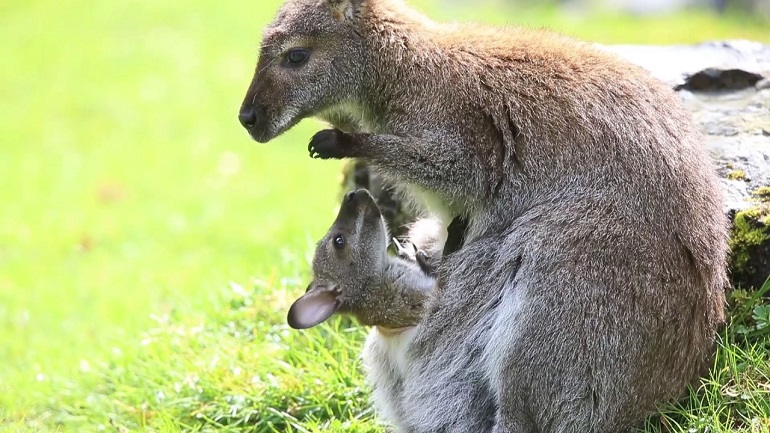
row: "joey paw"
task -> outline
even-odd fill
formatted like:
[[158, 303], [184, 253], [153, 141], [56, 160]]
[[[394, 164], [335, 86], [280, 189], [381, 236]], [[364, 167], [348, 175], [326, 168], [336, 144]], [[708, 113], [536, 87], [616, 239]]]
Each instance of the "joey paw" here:
[[414, 253], [416, 252], [416, 248], [413, 244], [409, 243], [414, 251], [412, 252], [400, 242], [395, 238], [392, 239], [396, 252], [396, 254], [398, 257], [403, 259], [413, 261], [414, 259]]
[[431, 259], [424, 250], [417, 250], [415, 254], [415, 260], [423, 272], [427, 275], [432, 277], [436, 277], [437, 270], [431, 263]]
[[308, 152], [312, 158], [329, 159], [340, 159], [348, 157], [354, 157], [355, 140], [353, 136], [337, 129], [327, 129], [316, 133], [312, 138], [308, 146]]

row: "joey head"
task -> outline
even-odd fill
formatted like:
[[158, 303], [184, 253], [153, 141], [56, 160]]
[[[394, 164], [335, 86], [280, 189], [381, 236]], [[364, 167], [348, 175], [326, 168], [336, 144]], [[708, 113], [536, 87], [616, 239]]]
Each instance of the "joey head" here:
[[[345, 195], [336, 219], [326, 235], [318, 242], [312, 266], [314, 278], [303, 295], [293, 303], [288, 314], [288, 322], [291, 327], [299, 329], [312, 327], [324, 321], [335, 313], [353, 315], [362, 325], [377, 326], [382, 329], [400, 329], [416, 325], [422, 316], [423, 308], [435, 284], [434, 280], [417, 261], [404, 258], [407, 253], [402, 251], [399, 257], [390, 256], [387, 251], [389, 242], [388, 231], [375, 200], [367, 190], [356, 190]], [[425, 257], [424, 251], [417, 251], [417, 257]]]

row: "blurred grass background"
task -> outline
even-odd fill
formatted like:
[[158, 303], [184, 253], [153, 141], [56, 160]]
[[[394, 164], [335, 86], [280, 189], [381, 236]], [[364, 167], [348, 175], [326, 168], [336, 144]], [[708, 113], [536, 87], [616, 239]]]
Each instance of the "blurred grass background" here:
[[[312, 421], [290, 422], [301, 413], [307, 419], [335, 413], [345, 422], [323, 426], [346, 431], [373, 431], [355, 356], [363, 331], [337, 324], [314, 333], [292, 335], [283, 326], [285, 309], [307, 282], [307, 254], [334, 218], [340, 163], [314, 161], [306, 156], [306, 142], [320, 124], [308, 120], [267, 146], [251, 142], [235, 118], [253, 70], [260, 34], [281, 3], [277, 0], [231, 1], [191, 4], [174, 1], [129, 0], [125, 2], [6, 0], [0, 4], [0, 263], [0, 429], [15, 431], [168, 431], [217, 429], [221, 431], [313, 431]], [[472, 5], [425, 0], [413, 2], [435, 18], [546, 26], [587, 39], [607, 43], [688, 43], [727, 38], [744, 38], [770, 42], [769, 24], [754, 16], [732, 10], [722, 16], [702, 9], [641, 16], [609, 11], [565, 11], [552, 5], [526, 8], [499, 1]], [[286, 394], [307, 396], [307, 400], [286, 401]], [[252, 415], [244, 417], [241, 408], [251, 408]], [[325, 369], [309, 368], [320, 361]]]

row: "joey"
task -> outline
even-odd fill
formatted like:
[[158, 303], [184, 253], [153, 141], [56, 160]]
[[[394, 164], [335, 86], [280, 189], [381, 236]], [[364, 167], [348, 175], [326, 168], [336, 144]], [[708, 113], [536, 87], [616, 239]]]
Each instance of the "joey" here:
[[387, 251], [389, 237], [387, 228], [375, 201], [367, 190], [358, 190], [345, 195], [336, 219], [327, 234], [319, 241], [313, 261], [313, 281], [308, 287], [306, 293], [293, 304], [288, 313], [288, 322], [293, 328], [302, 329], [318, 325], [335, 313], [353, 315], [363, 325], [376, 326], [382, 329], [401, 329], [416, 325], [420, 320], [424, 306], [435, 284], [435, 279], [425, 272], [433, 272], [429, 267], [426, 251], [410, 251], [397, 242], [399, 256], [390, 256]]

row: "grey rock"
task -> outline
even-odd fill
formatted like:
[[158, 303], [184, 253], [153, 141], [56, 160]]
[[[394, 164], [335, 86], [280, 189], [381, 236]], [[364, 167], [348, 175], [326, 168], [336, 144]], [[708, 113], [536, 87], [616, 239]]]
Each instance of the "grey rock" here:
[[[617, 45], [601, 47], [643, 67], [678, 91], [682, 101], [690, 110], [706, 135], [707, 144], [716, 160], [726, 194], [726, 206], [724, 210], [731, 218], [743, 218], [756, 233], [764, 234], [753, 244], [746, 244], [746, 236], [740, 232], [747, 224], [734, 224], [732, 272], [734, 285], [759, 287], [770, 275], [770, 255], [770, 216], [770, 197], [756, 192], [770, 185], [770, 46], [746, 40], [730, 40], [687, 46], [663, 46]], [[415, 219], [415, 214], [405, 207], [392, 190], [360, 161], [346, 167], [343, 189], [366, 188], [371, 189], [396, 235], [404, 234], [403, 225]]]
[[709, 69], [724, 70], [738, 70], [759, 75], [766, 78], [770, 76], [770, 46], [747, 40], [728, 40], [707, 42], [695, 45], [676, 45], [666, 46], [644, 45], [621, 45], [597, 46], [620, 56], [647, 69], [654, 75], [675, 88], [685, 84], [688, 77]]
[[675, 87], [675, 90], [704, 91], [739, 90], [754, 87], [757, 83], [763, 79], [762, 75], [738, 69], [727, 69], [709, 68], [687, 77], [684, 84]]

